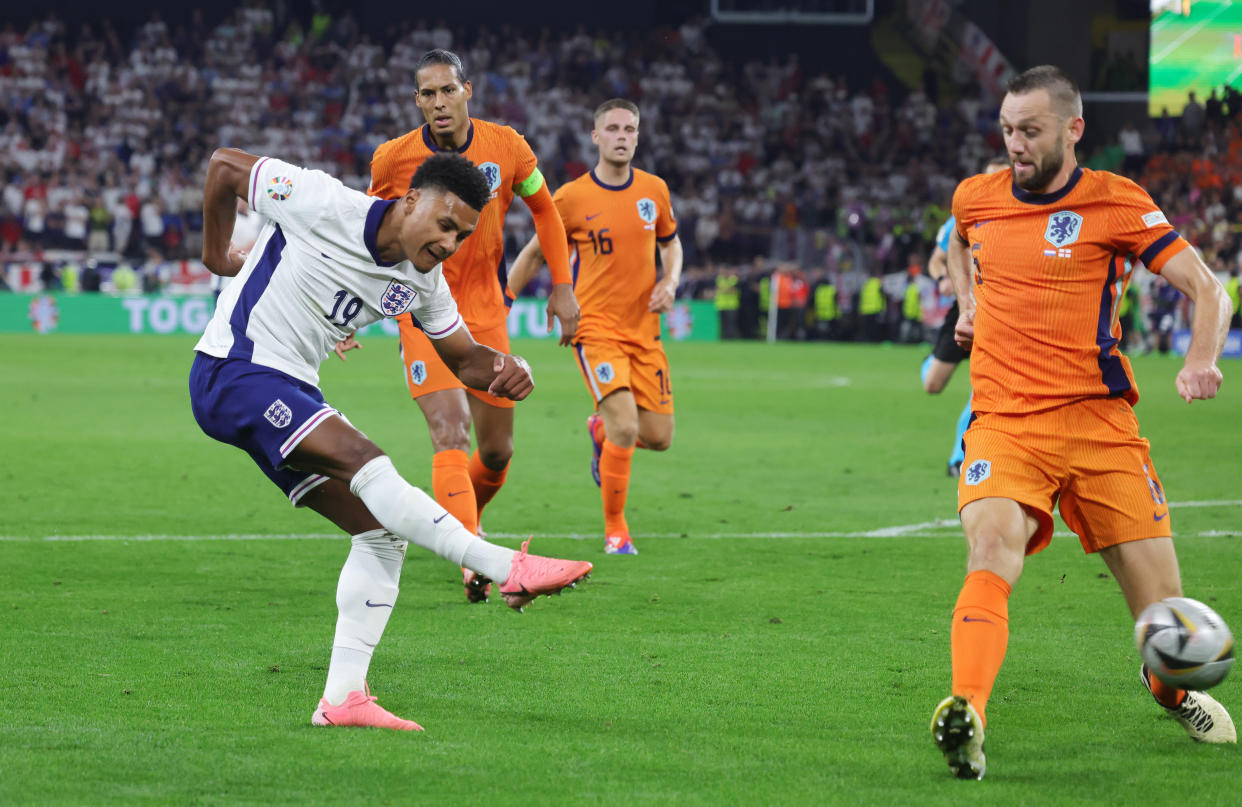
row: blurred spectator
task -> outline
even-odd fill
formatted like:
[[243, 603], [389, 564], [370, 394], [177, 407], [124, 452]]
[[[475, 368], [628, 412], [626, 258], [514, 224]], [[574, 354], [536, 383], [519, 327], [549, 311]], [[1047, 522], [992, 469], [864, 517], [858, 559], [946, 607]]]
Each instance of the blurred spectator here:
[[1118, 133], [1118, 142], [1125, 156], [1122, 168], [1123, 172], [1132, 175], [1136, 175], [1142, 171], [1146, 161], [1146, 149], [1142, 134], [1133, 121], [1127, 120]]
[[64, 206], [64, 248], [77, 251], [85, 251], [87, 247], [87, 242], [90, 220], [90, 211], [86, 206], [81, 196], [77, 195]]
[[1188, 139], [1193, 141], [1198, 139], [1202, 132], [1205, 116], [1204, 107], [1197, 101], [1195, 91], [1188, 91], [1188, 100], [1182, 112], [1181, 125], [1184, 132]]
[[112, 221], [112, 215], [108, 210], [101, 196], [95, 194], [89, 214], [89, 232], [87, 248], [91, 252], [101, 252], [108, 251], [111, 245], [109, 232]]
[[140, 216], [141, 229], [145, 247], [149, 249], [162, 250], [164, 244], [165, 226], [164, 207], [161, 201], [155, 198], [149, 198], [141, 205]]

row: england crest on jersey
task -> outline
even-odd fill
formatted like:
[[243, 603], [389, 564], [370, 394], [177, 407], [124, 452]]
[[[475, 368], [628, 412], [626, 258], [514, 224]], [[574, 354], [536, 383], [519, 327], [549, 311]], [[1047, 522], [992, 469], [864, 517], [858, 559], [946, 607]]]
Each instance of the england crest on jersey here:
[[656, 220], [657, 214], [657, 208], [656, 203], [652, 200], [645, 197], [637, 201], [637, 208], [639, 216], [645, 223], [650, 224]]
[[497, 192], [501, 184], [501, 170], [499, 165], [493, 162], [485, 162], [477, 166], [488, 183], [489, 190], [493, 195]]
[[381, 298], [380, 307], [385, 316], [390, 317], [398, 316], [408, 310], [417, 295], [417, 291], [395, 281], [391, 281]]
[[1045, 239], [1055, 247], [1063, 247], [1076, 242], [1079, 236], [1083, 220], [1080, 215], [1071, 211], [1059, 211], [1049, 216], [1045, 232]]

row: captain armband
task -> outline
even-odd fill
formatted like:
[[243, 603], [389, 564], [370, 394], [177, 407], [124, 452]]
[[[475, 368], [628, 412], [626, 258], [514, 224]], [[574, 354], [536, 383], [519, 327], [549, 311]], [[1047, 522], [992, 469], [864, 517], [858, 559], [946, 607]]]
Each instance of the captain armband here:
[[530, 175], [524, 180], [515, 183], [513, 187], [516, 194], [524, 198], [531, 196], [537, 192], [544, 185], [544, 178], [537, 166]]

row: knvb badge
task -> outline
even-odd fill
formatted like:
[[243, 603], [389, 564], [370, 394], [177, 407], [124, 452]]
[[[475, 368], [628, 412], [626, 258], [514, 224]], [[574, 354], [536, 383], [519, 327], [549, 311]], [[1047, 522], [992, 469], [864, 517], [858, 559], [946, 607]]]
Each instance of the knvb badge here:
[[1083, 218], [1077, 213], [1070, 211], [1059, 211], [1049, 216], [1045, 232], [1045, 240], [1057, 248], [1066, 247], [1076, 242], [1080, 234]]
[[990, 461], [984, 460], [976, 460], [962, 474], [966, 484], [971, 486], [976, 485], [984, 481], [990, 477], [991, 467]]
[[500, 166], [493, 162], [484, 162], [479, 165], [478, 168], [488, 183], [491, 199], [495, 197], [501, 185], [502, 178]]

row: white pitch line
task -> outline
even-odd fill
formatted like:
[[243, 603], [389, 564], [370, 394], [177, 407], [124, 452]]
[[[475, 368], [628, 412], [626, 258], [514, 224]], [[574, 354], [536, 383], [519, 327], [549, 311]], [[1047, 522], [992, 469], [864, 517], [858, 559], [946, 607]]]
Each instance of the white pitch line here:
[[1181, 34], [1180, 36], [1151, 59], [1151, 64], [1157, 64], [1174, 51], [1187, 39], [1197, 33], [1212, 20], [1230, 8], [1230, 3], [1226, 3], [1221, 6], [1213, 13]]
[[[683, 533], [635, 534], [642, 538], [669, 539], [683, 538], [732, 539], [849, 538], [916, 537], [943, 537], [960, 526], [958, 519], [935, 519], [931, 521], [859, 531], [830, 531], [796, 532], [790, 531], [687, 534]], [[67, 542], [118, 541], [131, 542], [176, 541], [191, 542], [204, 541], [319, 540], [342, 540], [348, 537], [343, 534], [306, 533], [302, 534], [229, 534], [195, 535], [152, 534], [140, 535], [63, 535], [29, 536], [0, 535], [0, 542]], [[1209, 500], [1203, 501], [1169, 502], [1168, 506], [1175, 509], [1188, 508], [1242, 507], [1242, 500]], [[592, 540], [599, 537], [597, 533], [536, 533], [537, 537], [561, 539]], [[489, 532], [487, 537], [499, 539], [523, 539], [530, 537], [530, 533]], [[1240, 535], [1242, 531], [1210, 530], [1195, 534], [1202, 537], [1214, 537]], [[1056, 531], [1055, 536], [1068, 536], [1073, 534], [1065, 531]]]

